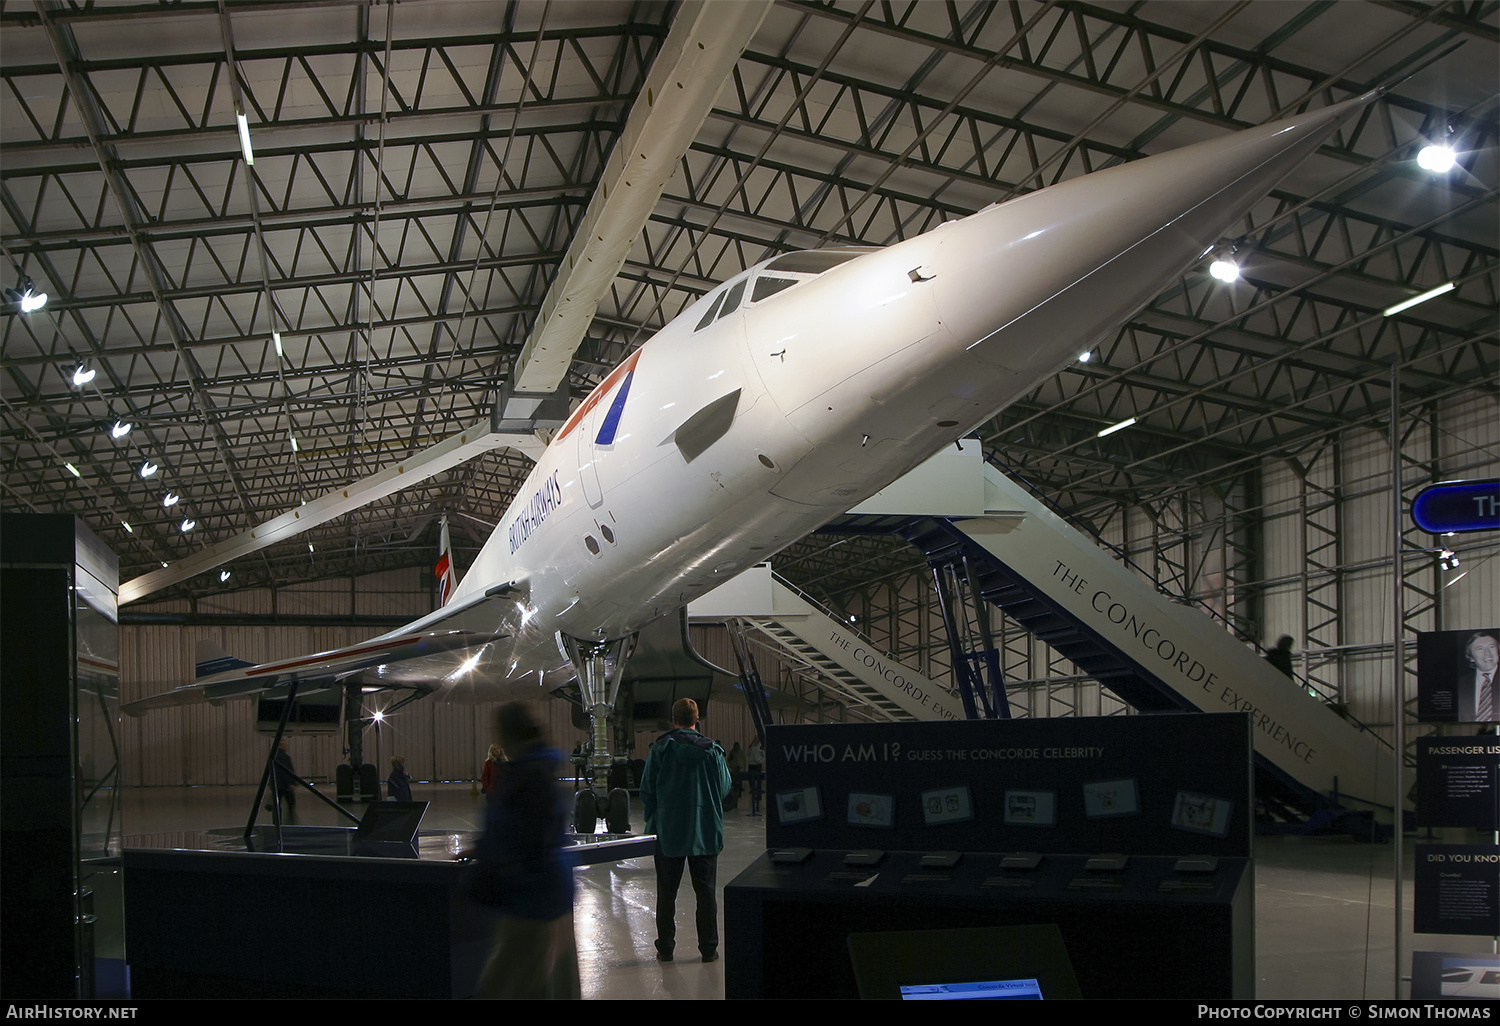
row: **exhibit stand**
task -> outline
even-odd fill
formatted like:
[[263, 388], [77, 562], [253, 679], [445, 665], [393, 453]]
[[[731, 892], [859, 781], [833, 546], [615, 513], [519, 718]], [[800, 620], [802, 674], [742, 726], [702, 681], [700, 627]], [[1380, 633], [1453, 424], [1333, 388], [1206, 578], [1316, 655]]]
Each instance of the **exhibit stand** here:
[[117, 616], [118, 564], [115, 555], [74, 516], [4, 513], [0, 520], [0, 629], [3, 633], [3, 675], [0, 679], [0, 917], [7, 925], [0, 948], [0, 975], [7, 997], [20, 1000], [94, 997], [93, 926], [98, 909], [88, 881], [93, 868], [120, 851], [119, 677]]
[[[772, 726], [766, 740], [768, 785], [767, 852], [725, 887], [726, 998], [753, 998], [921, 996], [979, 986], [1018, 988], [1023, 996], [1246, 998], [1254, 996], [1254, 886], [1252, 864], [1251, 724], [1244, 713], [852, 725]], [[885, 956], [891, 971], [870, 970], [867, 935], [931, 931], [907, 943], [932, 951], [955, 944], [953, 957], [926, 961]], [[1041, 957], [1042, 942], [1007, 943], [1004, 929], [1051, 927], [1055, 954]], [[975, 948], [973, 929], [999, 930], [983, 947], [997, 952], [991, 965], [959, 953]]]

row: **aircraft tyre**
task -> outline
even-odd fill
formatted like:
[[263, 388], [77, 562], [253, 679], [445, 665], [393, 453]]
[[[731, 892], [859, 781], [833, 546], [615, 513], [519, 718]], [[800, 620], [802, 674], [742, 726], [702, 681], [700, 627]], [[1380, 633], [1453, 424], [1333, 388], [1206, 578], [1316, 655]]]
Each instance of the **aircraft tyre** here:
[[589, 835], [594, 833], [597, 825], [598, 815], [598, 809], [595, 797], [590, 790], [580, 790], [575, 797], [575, 833]]
[[607, 829], [611, 834], [625, 834], [630, 832], [630, 821], [629, 798], [628, 792], [622, 788], [615, 788], [609, 792], [608, 808], [605, 816]]

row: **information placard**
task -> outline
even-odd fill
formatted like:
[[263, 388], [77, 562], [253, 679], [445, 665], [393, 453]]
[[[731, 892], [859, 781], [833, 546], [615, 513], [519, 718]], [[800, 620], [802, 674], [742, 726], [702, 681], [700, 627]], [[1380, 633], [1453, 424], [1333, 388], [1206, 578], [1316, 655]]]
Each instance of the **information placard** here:
[[1418, 800], [1417, 811], [1418, 825], [1424, 827], [1469, 827], [1482, 830], [1500, 830], [1500, 738], [1494, 735], [1423, 737], [1417, 743]]
[[1490, 936], [1500, 933], [1500, 845], [1416, 845], [1414, 932]]

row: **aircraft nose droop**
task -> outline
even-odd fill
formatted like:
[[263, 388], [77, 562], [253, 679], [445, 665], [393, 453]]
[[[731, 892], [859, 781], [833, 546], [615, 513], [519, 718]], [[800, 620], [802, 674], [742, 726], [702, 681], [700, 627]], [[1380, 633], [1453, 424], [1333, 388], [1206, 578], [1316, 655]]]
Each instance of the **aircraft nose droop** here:
[[1006, 202], [945, 226], [933, 283], [940, 316], [971, 366], [986, 365], [1022, 386], [1056, 372], [1147, 302], [1163, 283], [1193, 264], [1338, 127], [1375, 97], [1373, 93], [1324, 109], [1090, 174]]

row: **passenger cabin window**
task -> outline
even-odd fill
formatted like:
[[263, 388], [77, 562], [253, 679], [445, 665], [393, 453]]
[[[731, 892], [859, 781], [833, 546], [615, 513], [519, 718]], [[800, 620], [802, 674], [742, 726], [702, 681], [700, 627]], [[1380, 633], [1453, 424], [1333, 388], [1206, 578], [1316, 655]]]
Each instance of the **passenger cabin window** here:
[[722, 293], [715, 300], [707, 312], [699, 322], [694, 330], [696, 331], [704, 328], [713, 321], [724, 298], [724, 294]]
[[756, 281], [752, 294], [751, 303], [757, 303], [797, 283], [799, 279], [761, 276]]

